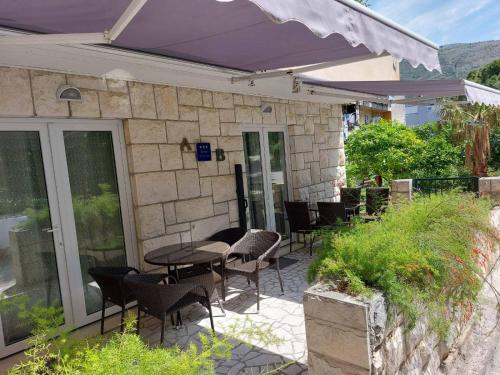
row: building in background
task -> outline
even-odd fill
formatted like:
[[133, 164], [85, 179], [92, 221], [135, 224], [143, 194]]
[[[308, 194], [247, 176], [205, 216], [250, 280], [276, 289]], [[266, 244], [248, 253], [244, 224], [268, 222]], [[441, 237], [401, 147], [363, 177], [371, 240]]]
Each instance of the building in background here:
[[436, 102], [425, 104], [417, 105], [405, 105], [405, 122], [408, 127], [414, 127], [429, 122], [434, 122], [440, 120], [439, 111], [439, 107]]
[[[400, 80], [399, 62], [391, 56], [383, 56], [373, 59], [340, 65], [307, 73], [308, 77], [333, 81], [375, 81]], [[377, 122], [381, 119], [396, 120], [405, 123], [405, 114], [404, 105], [376, 103], [364, 101], [354, 102], [351, 104], [342, 105], [343, 121], [343, 129], [344, 139], [346, 139], [350, 133], [361, 125]]]

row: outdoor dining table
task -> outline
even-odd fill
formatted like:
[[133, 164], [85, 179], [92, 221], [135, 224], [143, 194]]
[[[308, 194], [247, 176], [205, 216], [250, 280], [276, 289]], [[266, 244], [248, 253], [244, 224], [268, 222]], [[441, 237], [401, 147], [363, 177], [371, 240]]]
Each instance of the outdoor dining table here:
[[210, 264], [210, 268], [213, 269], [213, 262], [224, 262], [225, 256], [229, 253], [230, 247], [227, 243], [219, 241], [194, 241], [186, 243], [169, 245], [154, 250], [146, 254], [144, 257], [145, 262], [149, 264], [167, 267], [169, 274], [172, 272], [171, 267], [175, 270], [180, 266]]
[[[193, 265], [192, 266], [209, 264], [212, 272], [214, 262], [220, 262], [222, 273], [221, 277], [223, 277], [224, 264], [225, 256], [229, 253], [230, 247], [227, 243], [219, 241], [196, 241], [185, 243], [169, 245], [154, 250], [146, 254], [144, 257], [145, 262], [154, 265], [167, 267], [168, 274], [173, 276], [179, 281], [178, 267]], [[183, 325], [180, 311], [177, 311], [177, 319], [176, 328], [180, 329]], [[215, 289], [213, 297], [219, 298]], [[221, 305], [219, 301], [220, 308], [224, 311]]]

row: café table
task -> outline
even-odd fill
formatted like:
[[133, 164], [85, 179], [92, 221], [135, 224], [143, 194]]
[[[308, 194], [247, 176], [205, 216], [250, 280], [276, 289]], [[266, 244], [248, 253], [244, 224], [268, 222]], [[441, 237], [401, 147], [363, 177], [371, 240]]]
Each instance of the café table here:
[[229, 252], [230, 247], [227, 243], [219, 241], [194, 241], [186, 243], [169, 245], [154, 250], [146, 254], [144, 257], [145, 262], [152, 265], [162, 266], [167, 267], [170, 274], [172, 266], [175, 269], [180, 266], [210, 264], [211, 269], [214, 262], [223, 262]]
[[[169, 275], [173, 276], [178, 280], [182, 278], [179, 275], [179, 267], [188, 266], [198, 266], [209, 265], [211, 271], [213, 271], [213, 263], [220, 262], [221, 266], [221, 273], [220, 278], [224, 277], [224, 262], [230, 250], [230, 245], [224, 242], [218, 241], [209, 241], [195, 241], [186, 243], [169, 245], [154, 250], [148, 253], [144, 257], [144, 261], [149, 264], [166, 267]], [[177, 314], [177, 328], [182, 327], [182, 320], [179, 311]], [[211, 298], [217, 299], [222, 310], [225, 314], [221, 303], [218, 297], [216, 288], [214, 294]], [[180, 271], [190, 268], [180, 268]]]

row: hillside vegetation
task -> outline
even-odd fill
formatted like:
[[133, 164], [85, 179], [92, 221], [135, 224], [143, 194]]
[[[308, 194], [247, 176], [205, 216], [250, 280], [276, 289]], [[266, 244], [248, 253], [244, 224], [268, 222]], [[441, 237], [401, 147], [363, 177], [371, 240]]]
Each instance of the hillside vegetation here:
[[440, 47], [439, 56], [443, 73], [442, 75], [436, 71], [429, 72], [422, 65], [416, 69], [404, 61], [400, 65], [401, 79], [407, 79], [411, 80], [422, 79], [461, 79], [466, 78], [469, 72], [500, 58], [500, 40], [495, 41], [488, 41], [473, 43], [465, 43], [445, 45]]
[[500, 90], [500, 59], [497, 59], [488, 64], [485, 65], [478, 69], [472, 71], [467, 75], [467, 79], [490, 87], [495, 88]]

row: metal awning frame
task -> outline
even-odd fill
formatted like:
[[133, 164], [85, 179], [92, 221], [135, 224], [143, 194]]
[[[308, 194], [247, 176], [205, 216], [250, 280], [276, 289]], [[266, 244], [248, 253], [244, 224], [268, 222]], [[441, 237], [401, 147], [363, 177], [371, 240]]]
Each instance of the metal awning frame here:
[[389, 55], [387, 52], [380, 55], [368, 54], [361, 56], [333, 61], [309, 65], [306, 66], [288, 69], [281, 69], [250, 74], [239, 76], [235, 76], [230, 79], [232, 83], [247, 81], [252, 84], [254, 81], [262, 79], [271, 78], [290, 76], [296, 78], [301, 74], [337, 66], [342, 65], [378, 58]]
[[138, 13], [144, 6], [148, 0], [132, 0], [131, 2], [115, 23], [110, 30], [105, 30], [101, 33], [78, 33], [56, 34], [31, 34], [7, 36], [0, 36], [0, 45], [25, 45], [48, 44], [111, 44], [124, 30]]

